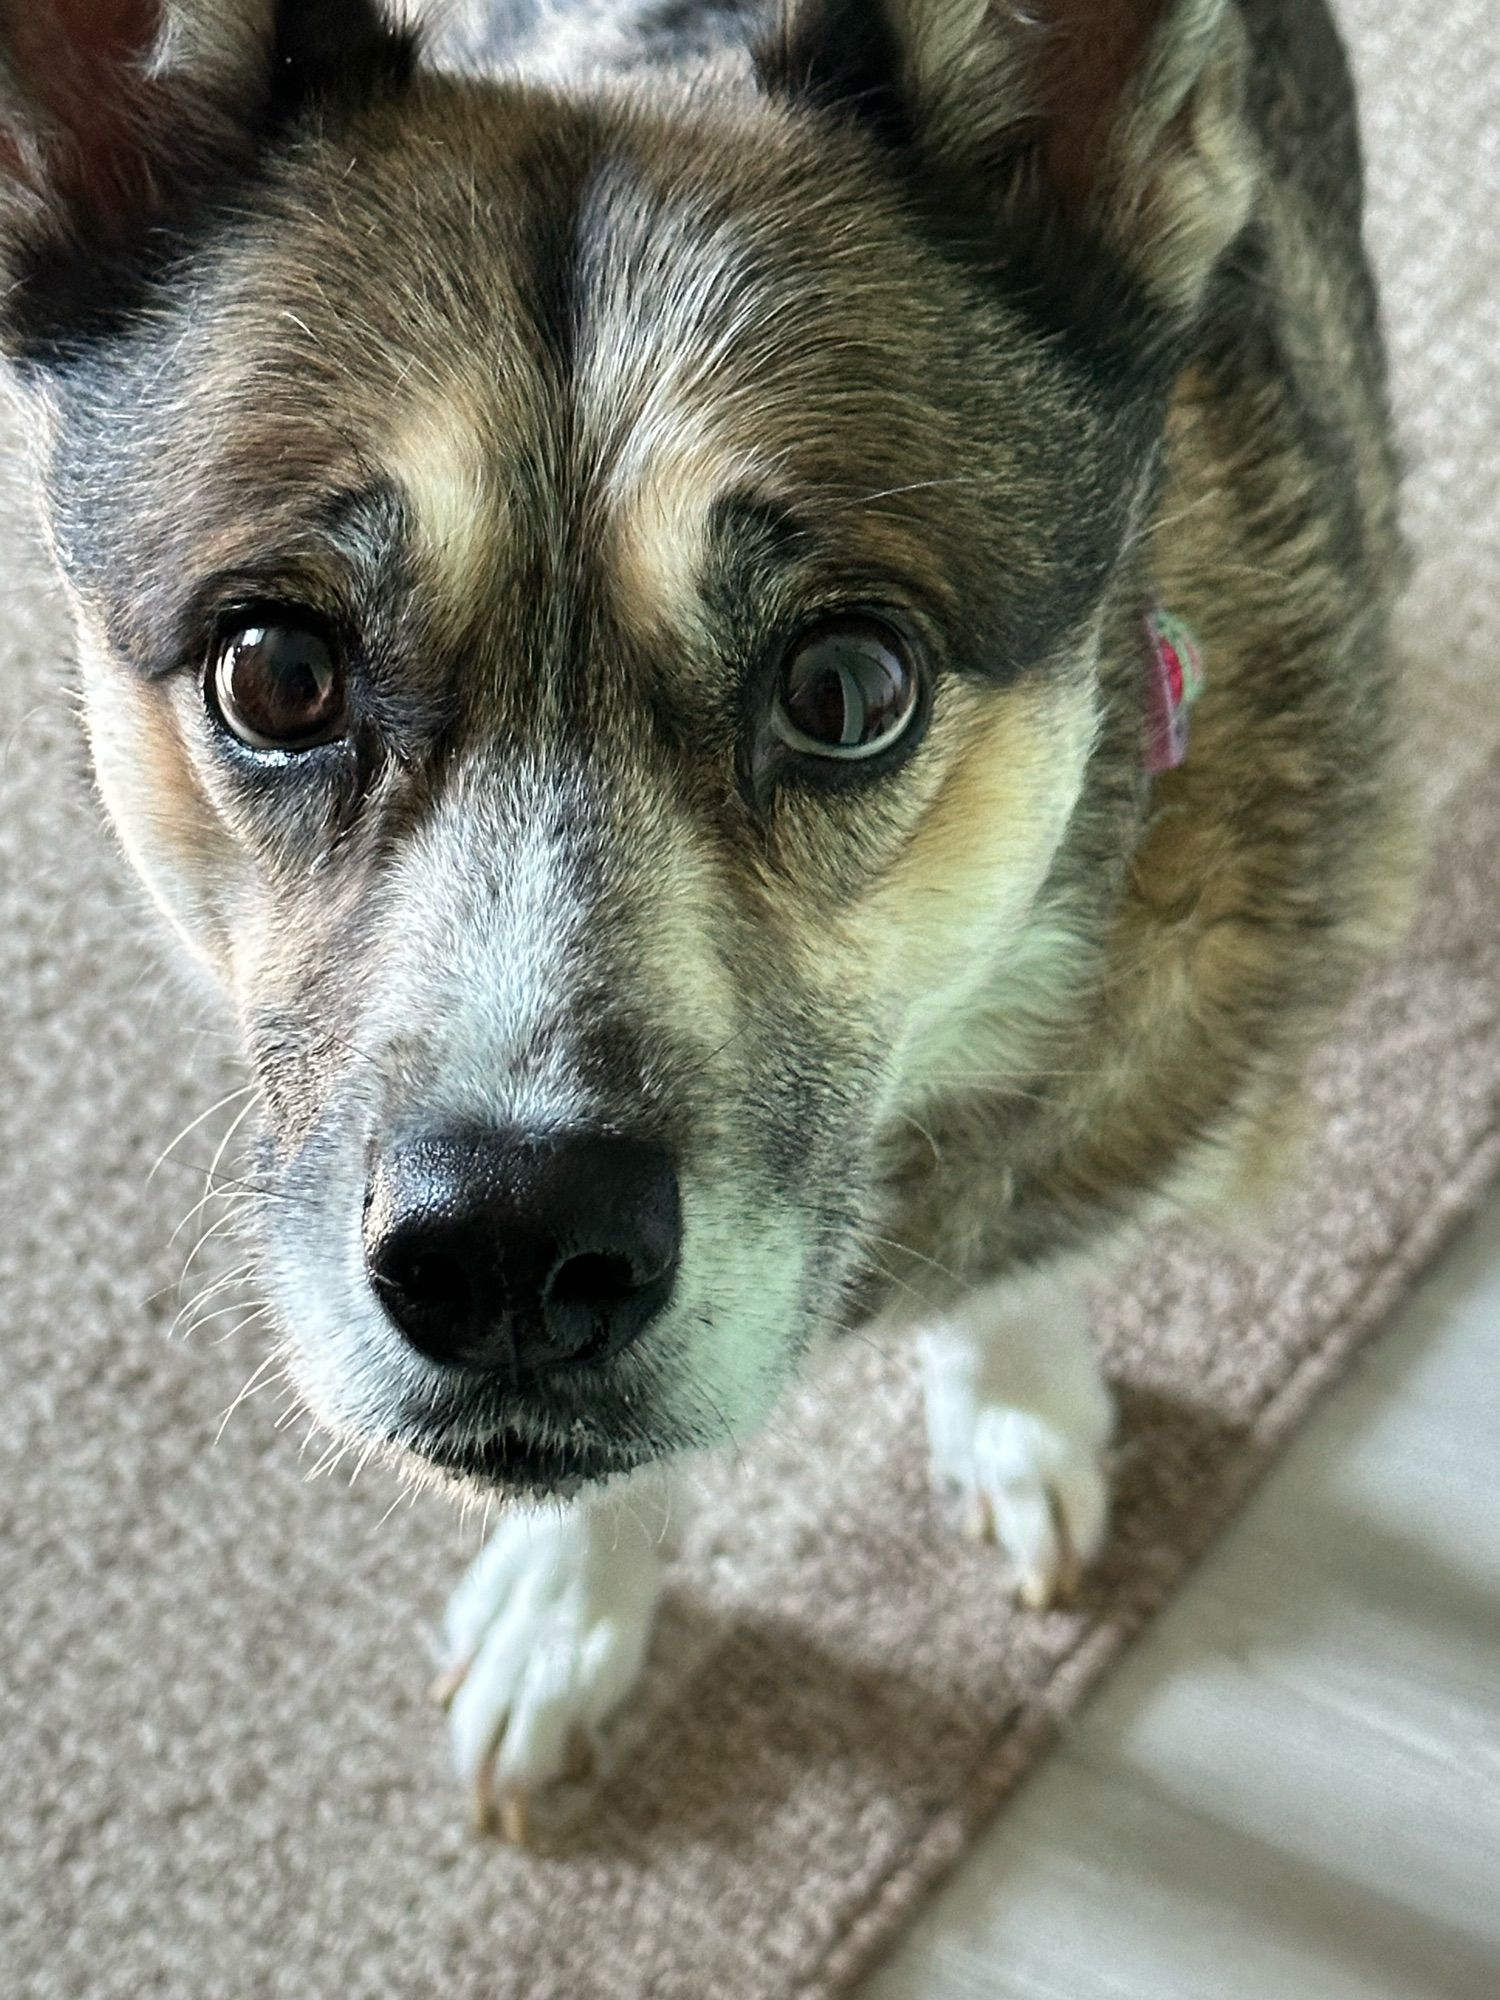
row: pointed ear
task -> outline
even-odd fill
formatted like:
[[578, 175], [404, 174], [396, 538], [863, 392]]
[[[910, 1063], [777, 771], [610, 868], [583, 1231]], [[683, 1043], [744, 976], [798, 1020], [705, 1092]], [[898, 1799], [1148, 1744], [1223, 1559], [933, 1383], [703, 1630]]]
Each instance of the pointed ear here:
[[203, 196], [249, 165], [276, 130], [316, 101], [398, 85], [412, 66], [413, 38], [384, 18], [377, 0], [0, 0], [0, 275], [6, 289], [0, 336], [13, 352], [67, 336], [69, 318], [91, 300], [101, 309], [111, 288], [128, 282]]
[[1254, 188], [1254, 151], [1242, 116], [1248, 44], [1237, 0], [865, 0], [785, 0], [781, 30], [759, 58], [769, 88], [867, 119], [948, 181], [972, 184], [999, 221], [1015, 225], [1028, 204], [1109, 247], [1157, 305], [1177, 315], [1196, 309], [1214, 265], [1248, 219]]

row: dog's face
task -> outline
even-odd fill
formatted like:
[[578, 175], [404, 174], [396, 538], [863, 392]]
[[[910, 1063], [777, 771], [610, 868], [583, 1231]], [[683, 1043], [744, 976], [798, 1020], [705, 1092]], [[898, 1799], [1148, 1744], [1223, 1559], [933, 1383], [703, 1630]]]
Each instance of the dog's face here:
[[[259, 1210], [268, 1276], [302, 1387], [326, 1422], [457, 1473], [538, 1488], [621, 1469], [752, 1425], [868, 1259], [877, 1263], [879, 1137], [951, 1064], [950, 1038], [976, 995], [1019, 955], [1080, 796], [1098, 720], [1099, 605], [1144, 498], [1170, 328], [1230, 221], [1118, 239], [1031, 219], [1038, 165], [1013, 159], [1004, 211], [945, 143], [936, 14], [994, 41], [992, 87], [1020, 91], [984, 9], [893, 7], [881, 83], [843, 68], [837, 9], [808, 9], [776, 51], [696, 82], [562, 93], [531, 83], [410, 76], [396, 40], [354, 0], [332, 44], [306, 47], [268, 11], [303, 94], [234, 121], [271, 28], [240, 32], [255, 3], [173, 15], [181, 79], [156, 6], [121, 0], [112, 39], [75, 52], [76, 74], [128, 88], [153, 47], [152, 114], [195, 141], [132, 175], [126, 122], [60, 186], [13, 140], [13, 259], [25, 276], [10, 338], [46, 417], [49, 520], [77, 606], [98, 778], [133, 861], [232, 997], [267, 1109]], [[200, 179], [150, 236], [133, 211], [173, 171]], [[54, 125], [74, 93], [10, 30]], [[104, 248], [60, 246], [47, 201], [87, 213]], [[59, 32], [89, 34], [57, 0]]]

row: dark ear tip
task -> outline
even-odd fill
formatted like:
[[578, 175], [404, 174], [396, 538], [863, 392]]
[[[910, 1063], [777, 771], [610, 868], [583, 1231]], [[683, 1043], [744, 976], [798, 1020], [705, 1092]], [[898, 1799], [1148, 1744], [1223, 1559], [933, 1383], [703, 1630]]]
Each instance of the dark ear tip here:
[[781, 0], [774, 24], [752, 51], [760, 86], [772, 99], [844, 115], [891, 143], [904, 145], [911, 137], [911, 121], [903, 98], [900, 48], [880, 0]]
[[278, 108], [295, 109], [312, 97], [356, 98], [374, 93], [395, 93], [405, 88], [415, 73], [421, 49], [421, 30], [410, 22], [397, 20], [376, 0], [292, 0], [278, 0], [275, 30], [275, 74], [273, 93]]
[[[398, 96], [413, 78], [420, 50], [419, 31], [397, 21], [378, 0], [274, 0], [272, 47], [236, 79], [196, 80], [190, 63], [145, 90], [113, 36], [121, 23], [157, 18], [158, 0], [54, 0], [62, 11], [50, 21], [79, 24], [79, 43], [12, 34], [12, 17], [38, 0], [0, 1], [0, 354], [48, 367], [90, 338], [124, 325], [156, 273], [188, 242], [219, 196], [233, 189], [260, 150], [305, 114], [352, 112], [371, 99]], [[20, 88], [8, 89], [7, 69], [19, 71]]]

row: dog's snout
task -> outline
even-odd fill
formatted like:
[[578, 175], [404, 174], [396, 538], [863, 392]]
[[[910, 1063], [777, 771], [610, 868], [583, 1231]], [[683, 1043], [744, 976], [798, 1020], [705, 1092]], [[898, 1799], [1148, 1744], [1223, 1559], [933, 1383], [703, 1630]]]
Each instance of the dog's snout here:
[[407, 1139], [387, 1150], [370, 1180], [363, 1225], [368, 1277], [383, 1307], [410, 1343], [430, 1359], [525, 1381], [553, 1367], [604, 1360], [623, 1351], [667, 1304], [676, 1274], [682, 1233], [678, 1182], [670, 1153], [652, 1142], [605, 1134], [472, 1131]]

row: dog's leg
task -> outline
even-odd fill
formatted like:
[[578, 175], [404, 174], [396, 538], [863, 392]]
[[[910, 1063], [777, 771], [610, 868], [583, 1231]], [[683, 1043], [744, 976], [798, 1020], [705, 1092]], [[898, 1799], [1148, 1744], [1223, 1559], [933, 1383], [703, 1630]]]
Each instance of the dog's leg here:
[[449, 1602], [445, 1625], [446, 1665], [436, 1685], [449, 1710], [451, 1744], [459, 1774], [473, 1789], [477, 1824], [523, 1843], [530, 1797], [589, 1761], [594, 1731], [626, 1700], [642, 1673], [660, 1591], [669, 1500], [665, 1483], [657, 1478], [644, 1488], [606, 1489], [561, 1507], [517, 1508], [505, 1517]]
[[1108, 1500], [1105, 1454], [1112, 1426], [1112, 1403], [1089, 1341], [1083, 1290], [1072, 1278], [1048, 1273], [990, 1286], [971, 1295], [940, 1321], [924, 1325], [919, 1337], [931, 1462], [935, 1485], [963, 1493], [971, 1532], [998, 1542], [1015, 1566], [1018, 1596], [1029, 1606], [1042, 1608], [1073, 1594], [1084, 1564], [1099, 1552], [1107, 1526]]

